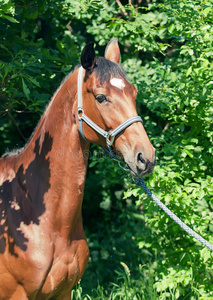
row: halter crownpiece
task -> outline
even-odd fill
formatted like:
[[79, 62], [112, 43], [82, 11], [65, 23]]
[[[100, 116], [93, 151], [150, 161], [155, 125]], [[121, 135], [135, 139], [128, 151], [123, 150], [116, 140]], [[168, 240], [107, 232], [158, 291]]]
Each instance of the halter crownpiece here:
[[79, 70], [78, 77], [78, 116], [80, 133], [85, 140], [87, 140], [84, 134], [83, 129], [83, 121], [95, 131], [101, 135], [106, 139], [106, 143], [108, 148], [110, 152], [112, 151], [111, 147], [114, 141], [116, 135], [117, 135], [125, 129], [131, 125], [136, 122], [142, 122], [142, 118], [139, 116], [132, 117], [128, 119], [122, 123], [112, 131], [106, 131], [96, 124], [89, 118], [84, 114], [83, 107], [82, 86], [83, 88], [83, 76], [84, 70], [82, 66], [81, 66]]

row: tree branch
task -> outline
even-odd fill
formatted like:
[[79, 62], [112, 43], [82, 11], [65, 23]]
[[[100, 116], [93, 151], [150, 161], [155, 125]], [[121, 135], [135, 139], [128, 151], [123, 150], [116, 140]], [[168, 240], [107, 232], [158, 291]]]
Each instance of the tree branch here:
[[121, 0], [116, 0], [116, 1], [118, 5], [121, 9], [122, 13], [126, 16], [128, 16], [128, 14], [125, 9], [121, 2], [119, 1]]

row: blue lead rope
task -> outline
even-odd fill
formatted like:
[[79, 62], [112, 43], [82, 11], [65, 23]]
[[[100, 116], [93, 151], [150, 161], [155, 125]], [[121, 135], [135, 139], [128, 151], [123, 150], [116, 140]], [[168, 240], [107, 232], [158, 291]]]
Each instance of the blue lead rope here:
[[[143, 188], [145, 192], [149, 195], [158, 206], [172, 219], [185, 231], [194, 238], [212, 251], [213, 251], [213, 245], [204, 239], [204, 238], [194, 231], [177, 217], [174, 213], [170, 210], [153, 194], [145, 184], [142, 178], [133, 178], [133, 180], [135, 183], [137, 185]], [[106, 148], [102, 147], [112, 158], [118, 161], [119, 161], [119, 166], [126, 171], [130, 171], [130, 169], [128, 165], [124, 166], [126, 167], [121, 166], [120, 162], [123, 161], [123, 160], [114, 153], [111, 152], [113, 151], [108, 151]]]
[[142, 178], [133, 178], [133, 180], [137, 185], [142, 187], [146, 193], [150, 196], [159, 207], [172, 219], [184, 230], [190, 235], [195, 238], [195, 239], [201, 243], [206, 247], [213, 251], [213, 245], [211, 244], [207, 241], [204, 238], [194, 231], [177, 217], [174, 213], [170, 210], [153, 194], [145, 184]]

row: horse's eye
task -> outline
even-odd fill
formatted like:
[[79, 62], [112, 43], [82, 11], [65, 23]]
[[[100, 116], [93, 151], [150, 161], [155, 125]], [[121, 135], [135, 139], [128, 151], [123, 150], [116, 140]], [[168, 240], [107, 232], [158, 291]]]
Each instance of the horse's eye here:
[[100, 103], [101, 103], [105, 101], [107, 101], [107, 99], [105, 95], [99, 94], [101, 95], [98, 95], [94, 98]]

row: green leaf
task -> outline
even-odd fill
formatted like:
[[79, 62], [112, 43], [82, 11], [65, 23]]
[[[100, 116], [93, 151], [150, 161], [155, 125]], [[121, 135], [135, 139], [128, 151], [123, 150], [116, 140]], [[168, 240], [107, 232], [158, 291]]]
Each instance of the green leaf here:
[[30, 91], [25, 82], [23, 78], [22, 79], [22, 83], [24, 95], [25, 95], [27, 99], [29, 99]]
[[204, 263], [206, 263], [211, 257], [211, 253], [209, 249], [205, 248], [204, 247], [201, 251], [201, 256], [203, 259]]
[[192, 70], [192, 66], [190, 66], [187, 71], [186, 74], [187, 77], [191, 74]]
[[99, 161], [94, 161], [89, 164], [89, 168], [91, 168], [97, 164], [98, 162]]
[[32, 82], [32, 83], [38, 87], [40, 87], [40, 86], [39, 82], [35, 79], [31, 77], [27, 77], [28, 80]]
[[3, 14], [2, 17], [8, 20], [13, 23], [19, 23], [19, 21], [18, 21], [14, 18], [10, 16]]
[[208, 7], [204, 9], [202, 13], [204, 13], [202, 14], [206, 16], [212, 11], [212, 7]]
[[171, 77], [171, 81], [174, 82], [177, 80], [177, 76], [176, 76], [175, 72], [171, 72], [170, 77]]

